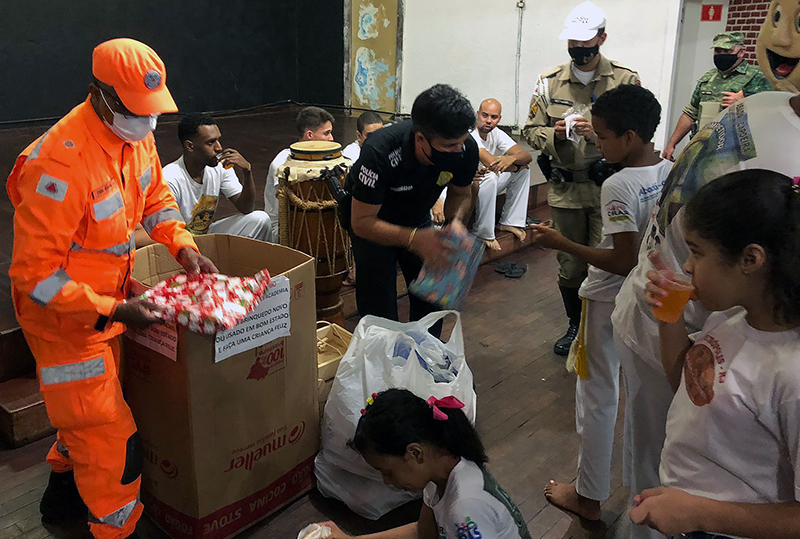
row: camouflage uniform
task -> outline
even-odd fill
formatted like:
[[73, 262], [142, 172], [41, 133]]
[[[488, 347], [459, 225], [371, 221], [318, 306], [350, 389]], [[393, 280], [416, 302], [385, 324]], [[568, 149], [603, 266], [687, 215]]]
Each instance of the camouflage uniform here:
[[735, 92], [743, 91], [745, 97], [761, 92], [774, 90], [772, 86], [763, 75], [759, 68], [744, 61], [726, 75], [715, 68], [710, 70], [699, 79], [691, 97], [690, 102], [682, 111], [695, 122], [695, 131], [700, 127], [715, 119], [723, 108], [722, 104], [723, 92]]
[[[722, 110], [723, 91], [736, 93], [742, 91], [745, 97], [765, 91], [772, 91], [773, 87], [764, 76], [759, 68], [743, 60], [739, 65], [728, 73], [723, 73], [717, 68], [711, 69], [699, 79], [694, 90], [689, 103], [682, 111], [695, 122], [693, 133], [701, 127], [714, 120]], [[745, 41], [743, 32], [723, 32], [716, 35], [712, 45], [712, 49], [723, 49], [732, 50], [739, 46], [744, 46]]]
[[[593, 79], [586, 85], [579, 81], [573, 73], [571, 63], [565, 64], [539, 77], [531, 102], [529, 113], [523, 134], [531, 147], [551, 157], [553, 167], [572, 172], [573, 181], [559, 184], [548, 182], [548, 203], [551, 208], [555, 228], [572, 241], [586, 245], [596, 245], [602, 237], [602, 219], [600, 213], [600, 187], [588, 178], [588, 166], [602, 157], [595, 143], [596, 137], [589, 141], [583, 139], [578, 143], [556, 140], [554, 127], [556, 122], [564, 119], [566, 111], [573, 106], [584, 105], [588, 110], [599, 95], [622, 84], [641, 84], [637, 72], [601, 56]], [[561, 287], [577, 289], [587, 274], [587, 262], [573, 256], [559, 251], [557, 255], [559, 263], [559, 283]], [[585, 116], [591, 120], [588, 111]]]

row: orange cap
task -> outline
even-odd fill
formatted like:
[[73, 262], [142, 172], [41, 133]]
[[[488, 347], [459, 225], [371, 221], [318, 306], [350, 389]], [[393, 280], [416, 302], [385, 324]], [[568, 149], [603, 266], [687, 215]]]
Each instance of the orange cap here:
[[163, 62], [153, 49], [138, 41], [127, 38], [117, 38], [102, 43], [93, 50], [93, 75], [100, 81], [113, 87], [124, 105], [135, 114], [141, 116], [171, 112], [177, 112], [178, 109], [166, 85], [166, 70]]

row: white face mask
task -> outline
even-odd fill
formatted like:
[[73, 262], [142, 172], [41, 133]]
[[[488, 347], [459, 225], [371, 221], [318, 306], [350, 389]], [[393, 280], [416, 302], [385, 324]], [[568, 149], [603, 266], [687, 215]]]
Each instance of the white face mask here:
[[101, 89], [100, 93], [106, 105], [113, 115], [113, 123], [109, 124], [103, 119], [104, 123], [108, 126], [111, 131], [121, 139], [130, 142], [135, 142], [144, 139], [147, 135], [155, 130], [157, 123], [158, 114], [146, 116], [128, 116], [114, 111], [109, 105]]

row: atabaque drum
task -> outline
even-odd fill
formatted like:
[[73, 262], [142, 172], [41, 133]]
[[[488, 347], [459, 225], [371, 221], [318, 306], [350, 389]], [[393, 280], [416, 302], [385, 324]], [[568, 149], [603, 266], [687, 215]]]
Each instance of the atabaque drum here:
[[314, 258], [316, 263], [316, 295], [317, 319], [344, 325], [343, 304], [340, 295], [343, 279], [352, 265], [352, 256], [349, 237], [339, 221], [337, 204], [330, 190], [330, 181], [336, 181], [343, 187], [348, 170], [348, 160], [342, 156], [339, 143], [324, 141], [303, 141], [291, 145], [289, 158], [278, 170], [279, 230], [280, 243], [308, 254]]

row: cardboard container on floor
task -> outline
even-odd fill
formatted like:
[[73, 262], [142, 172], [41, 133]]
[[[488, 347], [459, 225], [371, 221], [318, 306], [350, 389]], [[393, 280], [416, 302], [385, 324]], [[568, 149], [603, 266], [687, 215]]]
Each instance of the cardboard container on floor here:
[[[209, 336], [159, 325], [146, 331], [128, 332], [123, 340], [125, 393], [145, 446], [142, 495], [146, 513], [173, 538], [217, 539], [232, 536], [308, 491], [314, 485], [313, 462], [319, 439], [315, 317], [314, 262], [309, 256], [289, 248], [228, 235], [210, 235], [196, 238], [199, 249], [226, 275], [249, 276], [266, 267], [275, 282], [254, 312], [234, 329]], [[150, 287], [181, 269], [161, 244], [138, 250], [132, 277]]]
[[324, 413], [324, 407], [332, 387], [339, 364], [352, 340], [352, 333], [337, 324], [325, 321], [317, 321], [317, 349], [319, 406], [320, 424]]

